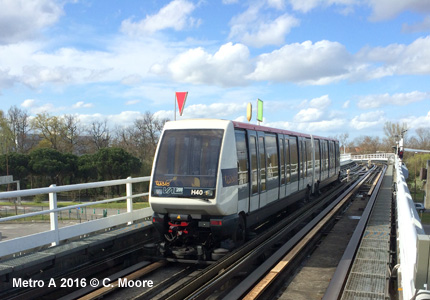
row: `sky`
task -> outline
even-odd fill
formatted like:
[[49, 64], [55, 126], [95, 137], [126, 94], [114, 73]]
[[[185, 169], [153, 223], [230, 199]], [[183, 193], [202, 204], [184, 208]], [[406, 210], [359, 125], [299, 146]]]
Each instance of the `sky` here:
[[175, 91], [189, 91], [182, 117], [177, 112], [177, 119], [198, 118], [220, 118], [246, 122], [246, 106], [251, 103], [254, 111], [251, 123], [256, 123], [257, 98], [264, 100], [264, 119], [262, 125], [325, 136], [334, 136], [347, 133], [351, 139], [365, 135], [383, 137], [384, 122], [406, 122], [411, 132], [418, 127], [430, 127], [430, 0], [265, 0], [257, 1], [221, 0], [125, 1], [103, 0], [0, 0], [0, 110], [6, 111], [14, 105], [25, 110], [32, 116], [44, 112], [57, 116], [72, 114], [77, 116], [82, 124], [107, 120], [111, 126], [129, 126], [147, 111], [160, 118], [174, 119]]

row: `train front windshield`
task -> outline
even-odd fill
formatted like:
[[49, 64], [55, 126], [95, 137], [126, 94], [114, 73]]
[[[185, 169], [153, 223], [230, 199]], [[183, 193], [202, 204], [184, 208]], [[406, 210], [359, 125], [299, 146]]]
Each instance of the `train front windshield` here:
[[216, 129], [189, 129], [185, 130], [166, 130], [162, 138], [154, 171], [153, 180], [152, 196], [165, 197], [210, 198], [214, 198], [215, 194], [216, 178], [222, 139], [224, 130]]

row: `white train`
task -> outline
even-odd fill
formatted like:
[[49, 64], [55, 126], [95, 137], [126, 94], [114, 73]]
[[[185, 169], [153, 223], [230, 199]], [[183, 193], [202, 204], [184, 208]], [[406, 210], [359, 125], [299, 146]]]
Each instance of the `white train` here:
[[244, 241], [246, 229], [259, 223], [297, 201], [309, 199], [310, 193], [317, 193], [320, 188], [338, 179], [340, 172], [340, 157], [338, 141], [333, 139], [232, 121], [209, 119], [196, 119], [180, 121], [167, 122], [158, 145], [153, 165], [149, 201], [154, 212], [153, 223], [166, 240], [164, 247], [169, 250], [180, 247], [189, 249], [185, 253], [202, 255], [221, 245], [221, 241], [230, 239], [236, 242]]

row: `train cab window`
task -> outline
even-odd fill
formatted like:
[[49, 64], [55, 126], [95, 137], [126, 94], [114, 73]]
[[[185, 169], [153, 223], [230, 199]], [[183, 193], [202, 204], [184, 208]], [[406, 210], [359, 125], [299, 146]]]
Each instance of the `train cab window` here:
[[265, 143], [265, 138], [260, 136], [258, 140], [259, 142], [259, 147], [260, 167], [260, 193], [266, 191], [266, 173], [267, 175], [266, 168], [266, 158]]
[[238, 183], [240, 189], [240, 186], [248, 183], [249, 182], [248, 177], [248, 154], [246, 140], [244, 131], [237, 131], [235, 132], [236, 144], [237, 158], [238, 174]]
[[205, 188], [215, 188], [217, 171], [221, 144], [224, 131], [216, 129], [189, 129], [185, 130], [166, 130], [163, 135], [158, 153], [154, 174], [153, 184], [161, 186], [196, 187]]
[[267, 189], [270, 189], [278, 187], [279, 168], [278, 163], [278, 156], [277, 143], [276, 136], [272, 135], [266, 135], [265, 137], [267, 161], [267, 174], [266, 172], [267, 180]]
[[250, 147], [249, 147], [251, 167], [251, 190], [252, 194], [258, 194], [258, 166], [257, 162], [256, 137], [254, 136], [250, 136], [249, 139], [249, 143]]
[[294, 182], [298, 181], [299, 177], [298, 178], [299, 167], [298, 156], [298, 152], [297, 137], [290, 137], [289, 141], [290, 155], [290, 161], [289, 165], [291, 173], [291, 181]]
[[284, 146], [284, 139], [282, 135], [279, 135], [278, 141], [279, 149], [279, 155], [280, 173], [280, 181], [281, 185], [284, 185], [286, 183], [285, 168], [285, 162], [284, 155], [285, 151]]

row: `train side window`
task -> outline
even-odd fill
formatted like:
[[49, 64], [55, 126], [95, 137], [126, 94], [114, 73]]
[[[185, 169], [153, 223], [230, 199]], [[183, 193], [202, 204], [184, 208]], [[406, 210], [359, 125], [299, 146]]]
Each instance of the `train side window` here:
[[306, 176], [308, 176], [312, 174], [312, 142], [310, 138], [306, 138], [305, 140], [306, 148], [306, 164], [307, 168], [306, 169], [307, 171]]
[[336, 158], [336, 168], [340, 167], [340, 153], [339, 142], [335, 142], [335, 146]]
[[266, 172], [267, 180], [267, 189], [272, 189], [278, 187], [279, 170], [278, 161], [278, 156], [276, 136], [272, 135], [266, 135], [265, 137], [265, 141], [267, 160], [267, 174]]
[[237, 159], [238, 159], [237, 163], [238, 169], [238, 182], [239, 186], [240, 186], [249, 182], [248, 177], [248, 161], [247, 146], [246, 142], [245, 133], [244, 131], [236, 131], [235, 133], [236, 141]]
[[265, 145], [265, 141], [264, 137], [259, 137], [259, 147], [260, 167], [260, 193], [266, 191], [266, 173], [267, 175], [266, 168], [266, 156]]
[[305, 178], [307, 176], [306, 171], [306, 152], [305, 148], [306, 146], [302, 138], [300, 141], [300, 163], [301, 161], [300, 168], [300, 176], [301, 178]]
[[285, 153], [286, 171], [286, 180], [288, 184], [291, 180], [291, 176], [290, 159], [290, 152], [289, 147], [290, 149], [289, 140], [287, 137], [285, 140]]
[[252, 190], [252, 194], [258, 194], [258, 167], [257, 162], [256, 137], [254, 136], [250, 136], [250, 141], [249, 139], [250, 147], [250, 151], [251, 171], [251, 176]]
[[289, 141], [290, 151], [290, 161], [289, 166], [291, 174], [291, 180], [294, 182], [298, 181], [299, 162], [298, 161], [298, 150], [297, 137], [290, 137]]
[[328, 169], [328, 141], [324, 141], [323, 143], [324, 149], [324, 158], [323, 165], [324, 171], [327, 171]]
[[286, 183], [285, 172], [285, 162], [284, 155], [285, 151], [284, 146], [284, 140], [282, 135], [279, 135], [278, 141], [279, 147], [279, 157], [280, 171], [281, 185], [283, 185]]
[[314, 140], [315, 156], [315, 168], [316, 172], [319, 172], [320, 168], [320, 141], [318, 140]]
[[332, 174], [335, 167], [335, 156], [334, 147], [334, 143], [335, 142], [331, 141], [329, 143], [329, 157], [330, 155], [329, 164], [330, 174]]

